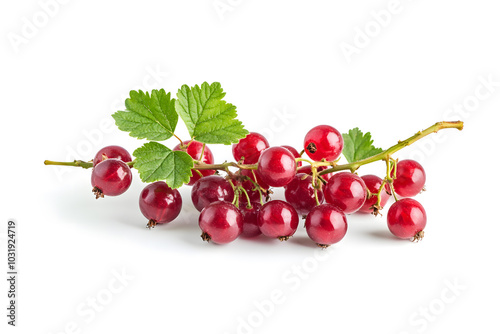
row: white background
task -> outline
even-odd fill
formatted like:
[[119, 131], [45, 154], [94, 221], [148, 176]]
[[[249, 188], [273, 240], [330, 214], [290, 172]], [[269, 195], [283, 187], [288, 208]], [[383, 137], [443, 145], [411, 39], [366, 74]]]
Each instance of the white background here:
[[[3, 1], [0, 10], [1, 34], [1, 170], [2, 272], [6, 267], [5, 225], [9, 218], [18, 221], [19, 245], [18, 327], [13, 331], [6, 323], [6, 280], [0, 284], [2, 331], [26, 333], [116, 333], [135, 332], [160, 333], [450, 333], [493, 332], [499, 311], [498, 220], [497, 135], [500, 101], [500, 58], [498, 4], [488, 0], [462, 1], [402, 0], [382, 28], [371, 13], [392, 8], [389, 1], [186, 1], [72, 1], [50, 8], [51, 16], [47, 20], [39, 1]], [[219, 246], [202, 242], [188, 187], [181, 190], [185, 206], [178, 220], [148, 231], [137, 204], [142, 184], [135, 170], [132, 188], [122, 196], [95, 201], [91, 191], [89, 170], [43, 166], [43, 160], [90, 159], [100, 147], [116, 143], [132, 151], [143, 143], [109, 125], [111, 113], [121, 108], [129, 90], [161, 88], [174, 92], [183, 84], [219, 81], [227, 93], [226, 100], [238, 106], [239, 117], [249, 130], [265, 132], [272, 145], [288, 144], [299, 148], [304, 134], [315, 125], [327, 123], [344, 132], [353, 127], [372, 132], [376, 146], [387, 147], [440, 120], [465, 120], [464, 131], [448, 130], [394, 156], [418, 159], [427, 170], [427, 191], [417, 197], [427, 209], [428, 223], [424, 240], [418, 244], [396, 239], [389, 234], [384, 217], [350, 215], [346, 238], [326, 252], [318, 253], [302, 229], [287, 243], [261, 238]], [[255, 305], [281, 292], [281, 301], [263, 312]], [[231, 159], [230, 147], [213, 147], [217, 162]], [[359, 170], [359, 174], [384, 172], [383, 162]], [[124, 285], [114, 281], [115, 273], [124, 270], [131, 279]], [[348, 58], [341, 50], [348, 44], [358, 49]], [[88, 301], [97, 297], [100, 312], [91, 311]], [[370, 28], [371, 37], [363, 39], [358, 31]], [[497, 84], [488, 88], [482, 82], [489, 78]], [[186, 138], [185, 126], [179, 124], [179, 134]], [[223, 14], [213, 4], [227, 5]], [[452, 109], [455, 105], [465, 110], [460, 114]], [[307, 274], [291, 272], [294, 267]]]

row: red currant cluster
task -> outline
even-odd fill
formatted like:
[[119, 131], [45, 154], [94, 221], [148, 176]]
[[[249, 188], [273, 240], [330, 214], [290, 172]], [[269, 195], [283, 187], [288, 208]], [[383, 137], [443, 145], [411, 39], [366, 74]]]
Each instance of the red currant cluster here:
[[[387, 213], [388, 228], [395, 236], [406, 239], [418, 240], [422, 238], [426, 222], [426, 214], [421, 204], [411, 198], [423, 190], [425, 182], [425, 172], [420, 164], [412, 160], [398, 161], [387, 157], [387, 176], [383, 179], [374, 175], [359, 176], [351, 172], [332, 173], [328, 169], [334, 167], [344, 147], [343, 136], [334, 128], [327, 125], [319, 125], [306, 133], [302, 153], [289, 146], [270, 146], [267, 140], [260, 134], [253, 132], [232, 146], [233, 157], [237, 162], [237, 172], [232, 171], [227, 167], [210, 168], [214, 162], [213, 154], [207, 146], [194, 140], [184, 142], [173, 149], [187, 152], [197, 163], [188, 184], [192, 185], [191, 198], [196, 209], [200, 211], [199, 222], [203, 240], [212, 241], [219, 244], [229, 243], [239, 236], [252, 237], [262, 234], [268, 237], [286, 240], [296, 232], [299, 224], [299, 216], [305, 217], [305, 228], [310, 238], [322, 248], [341, 241], [347, 230], [346, 214], [358, 212], [378, 214], [392, 194], [397, 199]], [[108, 146], [99, 151], [93, 161], [92, 184], [96, 198], [121, 194], [129, 188], [132, 178], [130, 167], [132, 158], [126, 150], [118, 146]], [[149, 221], [147, 227], [170, 222], [179, 215], [182, 205], [182, 199], [177, 189], [171, 189], [163, 180], [146, 185], [140, 195], [139, 202], [140, 210]], [[285, 200], [270, 200], [272, 187], [284, 187]], [[225, 171], [225, 176], [220, 175], [219, 170]], [[310, 159], [302, 158], [304, 152]], [[396, 194], [405, 198], [398, 200]], [[302, 162], [309, 162], [305, 167]]]

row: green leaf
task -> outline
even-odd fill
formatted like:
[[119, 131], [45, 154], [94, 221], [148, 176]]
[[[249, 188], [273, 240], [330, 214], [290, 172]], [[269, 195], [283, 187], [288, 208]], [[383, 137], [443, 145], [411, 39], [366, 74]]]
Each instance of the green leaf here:
[[168, 186], [172, 188], [180, 188], [184, 183], [188, 183], [192, 174], [191, 170], [194, 164], [193, 160], [185, 151], [173, 151], [160, 143], [154, 142], [149, 142], [134, 151], [133, 155], [136, 157], [134, 164], [134, 168], [138, 169], [142, 182], [151, 182], [165, 180]]
[[206, 81], [200, 86], [197, 85], [191, 88], [186, 85], [182, 86], [177, 93], [176, 110], [185, 123], [192, 138], [204, 143], [211, 144], [226, 144], [237, 143], [240, 139], [245, 137], [249, 133], [244, 128], [241, 122], [236, 119], [237, 114], [235, 106], [222, 100], [225, 95], [220, 83], [216, 82], [209, 85]]
[[364, 134], [357, 128], [349, 130], [348, 134], [343, 134], [344, 143], [343, 154], [350, 163], [365, 159], [375, 155], [383, 151], [381, 148], [377, 148], [373, 145], [373, 141], [371, 138], [371, 134], [368, 132]]
[[173, 136], [178, 120], [178, 116], [175, 110], [175, 99], [171, 98], [171, 93], [166, 94], [164, 89], [159, 90], [152, 90], [151, 94], [141, 91], [130, 91], [130, 97], [125, 100], [126, 111], [118, 111], [111, 116], [115, 119], [116, 124], [120, 130], [130, 132], [130, 135], [139, 139], [158, 140], [165, 140]]

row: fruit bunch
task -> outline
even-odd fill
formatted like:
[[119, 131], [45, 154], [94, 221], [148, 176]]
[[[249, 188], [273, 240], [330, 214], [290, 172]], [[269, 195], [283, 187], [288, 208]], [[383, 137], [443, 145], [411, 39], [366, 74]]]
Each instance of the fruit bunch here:
[[[301, 218], [305, 219], [305, 229], [312, 241], [322, 248], [340, 242], [347, 232], [347, 215], [358, 212], [378, 215], [392, 195], [395, 201], [387, 212], [387, 222], [390, 232], [400, 238], [416, 241], [423, 237], [427, 218], [423, 206], [412, 198], [423, 190], [426, 178], [424, 168], [414, 160], [396, 160], [391, 155], [402, 148], [431, 133], [447, 128], [463, 129], [463, 122], [440, 122], [385, 150], [374, 147], [370, 133], [362, 133], [357, 127], [344, 134], [328, 124], [316, 126], [306, 133], [300, 152], [291, 146], [271, 146], [264, 136], [256, 132], [248, 132], [236, 118], [236, 108], [222, 99], [225, 95], [219, 83], [190, 87], [185, 85], [179, 89], [176, 100], [163, 90], [154, 90], [150, 93], [132, 91], [125, 102], [126, 110], [113, 114], [118, 128], [139, 139], [152, 140], [133, 152], [135, 159], [121, 146], [107, 146], [98, 151], [92, 161], [57, 162], [45, 161], [47, 165], [61, 165], [92, 168], [91, 182], [96, 198], [120, 195], [128, 189], [132, 181], [131, 167], [138, 170], [142, 181], [149, 183], [139, 195], [139, 208], [148, 221], [148, 228], [173, 221], [180, 213], [183, 200], [177, 188], [185, 184], [191, 187], [191, 199], [194, 206], [200, 212], [199, 221], [202, 239], [219, 244], [229, 243], [240, 236], [251, 238], [260, 235], [285, 241], [295, 234]], [[208, 144], [232, 144], [232, 154], [235, 161], [216, 164]], [[384, 178], [373, 175], [358, 176], [356, 172], [362, 166], [376, 161], [384, 161], [386, 166]], [[187, 126], [191, 139], [184, 141], [174, 134], [179, 115]], [[176, 137], [180, 143], [171, 150], [157, 141]], [[284, 200], [273, 199], [273, 188], [284, 187]], [[348, 163], [338, 164], [342, 153]]]

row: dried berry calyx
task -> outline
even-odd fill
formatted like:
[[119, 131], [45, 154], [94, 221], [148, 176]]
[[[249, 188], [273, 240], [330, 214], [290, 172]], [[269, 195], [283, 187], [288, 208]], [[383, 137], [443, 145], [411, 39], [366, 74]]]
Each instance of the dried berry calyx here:
[[313, 154], [314, 153], [317, 151], [317, 148], [315, 144], [313, 143], [309, 143], [306, 148], [306, 149], [308, 152]]
[[96, 186], [94, 186], [92, 190], [92, 191], [94, 194], [96, 199], [103, 198], [104, 198], [104, 195], [101, 189], [100, 189]]
[[149, 229], [154, 228], [157, 224], [157, 222], [155, 220], [151, 219], [150, 219], [147, 224], [146, 227]]

